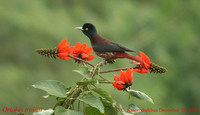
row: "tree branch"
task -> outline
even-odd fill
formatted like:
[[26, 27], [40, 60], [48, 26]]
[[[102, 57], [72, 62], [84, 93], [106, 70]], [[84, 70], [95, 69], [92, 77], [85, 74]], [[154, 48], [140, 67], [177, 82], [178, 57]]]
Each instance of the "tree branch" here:
[[[101, 71], [98, 73], [105, 73], [118, 71], [123, 70], [125, 70], [130, 69], [128, 68], [121, 68], [117, 69], [113, 69]], [[131, 69], [137, 69], [139, 67], [135, 66], [137, 67], [130, 68]]]
[[95, 66], [92, 64], [84, 60], [77, 57], [71, 56], [73, 55], [67, 55], [70, 57], [82, 62], [91, 66], [94, 68]]

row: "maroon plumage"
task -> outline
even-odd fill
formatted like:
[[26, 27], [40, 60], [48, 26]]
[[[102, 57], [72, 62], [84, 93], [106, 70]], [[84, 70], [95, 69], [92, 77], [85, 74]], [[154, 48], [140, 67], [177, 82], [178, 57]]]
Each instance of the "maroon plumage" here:
[[116, 43], [104, 38], [105, 37], [100, 36], [97, 32], [95, 26], [89, 23], [87, 23], [82, 26], [84, 27], [79, 27], [75, 28], [78, 29], [82, 30], [83, 33], [90, 39], [93, 49], [96, 54], [97, 55], [103, 58], [109, 62], [113, 62], [115, 59], [120, 58], [127, 58], [131, 60], [133, 60], [139, 63], [143, 63], [143, 60], [137, 58], [125, 52], [136, 52], [134, 51], [129, 49]]

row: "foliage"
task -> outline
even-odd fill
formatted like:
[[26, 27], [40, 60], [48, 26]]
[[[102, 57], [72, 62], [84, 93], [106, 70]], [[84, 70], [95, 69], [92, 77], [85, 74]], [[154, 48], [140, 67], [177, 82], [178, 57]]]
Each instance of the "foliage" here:
[[[157, 0], [151, 1], [146, 0], [128, 1], [105, 0], [97, 1], [88, 0], [82, 1], [50, 0], [31, 0], [27, 1], [23, 0], [2, 0], [0, 3], [0, 59], [0, 92], [1, 90], [0, 101], [3, 106], [16, 107], [24, 108], [37, 106], [46, 109], [50, 108], [55, 102], [51, 98], [41, 99], [41, 95], [46, 95], [46, 93], [39, 90], [33, 90], [30, 86], [38, 81], [50, 79], [54, 80], [63, 81], [67, 88], [74, 83], [79, 81], [79, 74], [73, 73], [70, 68], [75, 68], [71, 60], [66, 65], [65, 61], [41, 58], [39, 55], [35, 55], [34, 50], [41, 46], [46, 47], [53, 46], [63, 38], [71, 38], [72, 44], [77, 41], [89, 43], [85, 36], [73, 29], [74, 27], [79, 26], [86, 22], [93, 22], [99, 29], [99, 33], [111, 40], [121, 43], [129, 48], [137, 51], [140, 49], [146, 52], [153, 59], [152, 61], [163, 65], [171, 71], [163, 75], [156, 74], [152, 78], [152, 74], [138, 75], [134, 78], [137, 82], [131, 87], [146, 93], [151, 96], [156, 104], [148, 105], [151, 103], [141, 103], [137, 100], [133, 98], [129, 100], [124, 100], [128, 96], [116, 90], [111, 86], [103, 85], [99, 85], [99, 87], [107, 90], [115, 100], [116, 99], [126, 108], [127, 103], [135, 102], [140, 103], [139, 107], [164, 108], [187, 108], [200, 106], [198, 100], [200, 96], [199, 83], [199, 73], [200, 63], [199, 61], [200, 53], [199, 24], [200, 16], [199, 9], [200, 1], [196, 0], [182, 1], [180, 0], [176, 1], [172, 0], [162, 1]], [[112, 65], [107, 65], [104, 69], [113, 68], [119, 68], [130, 63], [128, 60], [118, 61]], [[108, 73], [106, 79], [113, 80], [110, 73]], [[101, 60], [97, 58], [93, 63], [97, 63]], [[72, 76], [66, 77], [66, 73]], [[14, 113], [5, 113], [9, 115]], [[150, 115], [153, 113], [147, 113]]]
[[[117, 108], [116, 102], [108, 92], [101, 88], [97, 88], [99, 84], [104, 83], [111, 84], [120, 91], [127, 91], [130, 95], [139, 99], [149, 101], [153, 104], [153, 100], [149, 96], [142, 92], [130, 89], [133, 82], [133, 71], [143, 74], [144, 73], [148, 73], [148, 69], [150, 68], [152, 63], [149, 58], [149, 57], [144, 54], [146, 53], [140, 52], [141, 58], [138, 56], [135, 57], [142, 60], [139, 60], [139, 62], [133, 61], [135, 67], [129, 68], [124, 68], [107, 70], [103, 72], [99, 70], [108, 62], [104, 60], [96, 65], [87, 62], [95, 58], [92, 54], [92, 58], [87, 59], [91, 56], [92, 49], [91, 47], [87, 48], [87, 44], [86, 46], [85, 42], [83, 46], [78, 42], [75, 47], [73, 46], [69, 46], [70, 43], [65, 38], [58, 46], [54, 52], [52, 57], [47, 55], [52, 53], [52, 50], [40, 49], [36, 50], [39, 54], [50, 57], [54, 58], [59, 57], [64, 60], [69, 60], [70, 58], [74, 60], [74, 62], [79, 64], [79, 67], [72, 71], [80, 74], [83, 77], [81, 81], [77, 82], [73, 85], [68, 88], [65, 87], [62, 82], [54, 80], [50, 80], [40, 81], [31, 86], [35, 87], [33, 88], [38, 88], [45, 91], [50, 95], [57, 97], [57, 103], [55, 104], [53, 109], [55, 109], [54, 114], [70, 114], [91, 114], [95, 113], [100, 115], [101, 114], [110, 115], [117, 114], [115, 108]], [[115, 82], [109, 81], [104, 78], [101, 74], [112, 72], [116, 71], [120, 71], [120, 75], [115, 74], [114, 76]], [[84, 104], [82, 107], [84, 111], [80, 112], [80, 105], [81, 107], [80, 101]], [[74, 108], [74, 103], [78, 100], [78, 108]], [[126, 112], [122, 114], [132, 114], [132, 112], [126, 113]], [[132, 104], [131, 108], [135, 108], [134, 104]], [[77, 48], [77, 44], [80, 44], [78, 47]], [[91, 65], [91, 68], [87, 67]], [[126, 72], [122, 71], [126, 69]]]

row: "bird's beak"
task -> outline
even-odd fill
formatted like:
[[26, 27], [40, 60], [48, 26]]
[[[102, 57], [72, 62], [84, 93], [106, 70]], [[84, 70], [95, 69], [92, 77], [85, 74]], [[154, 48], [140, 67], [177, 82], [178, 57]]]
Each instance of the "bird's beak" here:
[[82, 30], [84, 29], [81, 27], [75, 27], [75, 29]]

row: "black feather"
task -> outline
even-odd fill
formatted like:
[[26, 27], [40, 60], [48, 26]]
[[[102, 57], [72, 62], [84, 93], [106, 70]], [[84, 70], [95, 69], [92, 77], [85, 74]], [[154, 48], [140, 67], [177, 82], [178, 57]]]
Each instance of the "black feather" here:
[[129, 49], [118, 44], [114, 42], [110, 42], [110, 43], [96, 44], [95, 44], [92, 46], [94, 50], [94, 51], [101, 52], [136, 52], [134, 51]]

